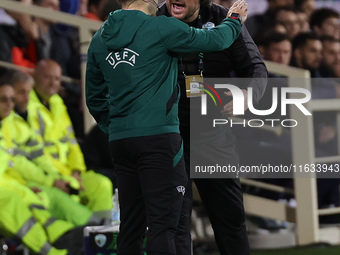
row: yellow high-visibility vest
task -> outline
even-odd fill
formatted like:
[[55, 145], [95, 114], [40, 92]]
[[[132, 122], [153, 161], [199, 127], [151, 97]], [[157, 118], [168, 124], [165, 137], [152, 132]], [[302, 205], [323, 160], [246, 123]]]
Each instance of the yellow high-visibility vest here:
[[[22, 148], [17, 145], [26, 139], [28, 143], [30, 139], [31, 130], [22, 130], [16, 121], [17, 120], [17, 116], [13, 111], [9, 116], [3, 119], [1, 129], [1, 135], [3, 139], [2, 146], [1, 150], [8, 155], [8, 161], [6, 170], [3, 176], [16, 180], [20, 183], [25, 184], [29, 182], [33, 182], [44, 185], [49, 186], [53, 186], [54, 182], [57, 177], [57, 172], [58, 171], [54, 170], [55, 174], [47, 174], [44, 170], [34, 163], [28, 159], [29, 153]], [[38, 148], [38, 153], [42, 153], [42, 148]], [[37, 152], [33, 150], [33, 155]]]
[[32, 127], [40, 134], [44, 141], [45, 149], [53, 159], [53, 162], [60, 172], [64, 174], [71, 174], [73, 170], [86, 171], [86, 167], [83, 154], [75, 137], [73, 127], [65, 105], [61, 97], [57, 94], [52, 96], [49, 101], [49, 109], [43, 105], [34, 91], [31, 91], [30, 97], [30, 101], [28, 105], [28, 120]]

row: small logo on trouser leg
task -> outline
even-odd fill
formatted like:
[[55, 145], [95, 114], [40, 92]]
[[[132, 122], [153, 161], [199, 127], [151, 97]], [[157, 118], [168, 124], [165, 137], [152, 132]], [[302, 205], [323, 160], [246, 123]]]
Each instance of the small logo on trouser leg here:
[[176, 188], [178, 192], [178, 193], [182, 193], [183, 197], [185, 193], [185, 187], [183, 186], [177, 186]]
[[99, 234], [95, 236], [95, 242], [97, 245], [97, 246], [101, 248], [102, 247], [106, 244], [107, 239], [105, 235], [101, 234]]

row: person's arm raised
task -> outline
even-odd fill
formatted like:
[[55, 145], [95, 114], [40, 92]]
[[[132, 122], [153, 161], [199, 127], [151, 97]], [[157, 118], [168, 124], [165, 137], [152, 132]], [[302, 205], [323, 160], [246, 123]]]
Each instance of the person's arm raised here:
[[[164, 17], [159, 17], [158, 26], [159, 32], [167, 49], [171, 51], [188, 53], [191, 52], [207, 52], [220, 51], [230, 46], [238, 36], [241, 30], [241, 25], [240, 21], [232, 18], [225, 18], [221, 24], [210, 30], [200, 29], [193, 28], [182, 22], [173, 18]], [[237, 1], [232, 11], [239, 14], [246, 19], [248, 13], [246, 1]]]

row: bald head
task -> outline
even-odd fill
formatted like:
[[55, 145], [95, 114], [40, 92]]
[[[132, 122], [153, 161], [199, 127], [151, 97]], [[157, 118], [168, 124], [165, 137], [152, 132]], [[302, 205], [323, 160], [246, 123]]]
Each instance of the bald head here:
[[58, 93], [61, 85], [61, 80], [62, 70], [60, 66], [57, 62], [49, 59], [45, 59], [38, 62], [34, 71], [33, 77], [35, 81], [34, 89], [41, 98], [47, 102], [53, 95]]

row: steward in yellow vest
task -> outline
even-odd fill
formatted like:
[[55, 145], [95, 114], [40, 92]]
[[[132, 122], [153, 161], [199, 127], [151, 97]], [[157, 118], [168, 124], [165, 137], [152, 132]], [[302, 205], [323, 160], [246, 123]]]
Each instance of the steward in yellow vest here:
[[35, 82], [34, 87], [30, 94], [30, 99], [27, 107], [28, 111], [28, 121], [31, 126], [42, 138], [44, 142], [44, 151], [52, 157], [54, 165], [62, 175], [71, 176], [77, 178], [80, 184], [84, 189], [79, 191], [80, 202], [85, 205], [97, 215], [97, 217], [110, 219], [111, 215], [113, 187], [111, 181], [106, 177], [91, 170], [87, 170], [86, 167], [83, 154], [75, 137], [72, 124], [65, 105], [62, 99], [57, 93], [60, 87], [61, 68], [57, 63], [51, 60], [42, 60], [37, 65], [34, 74], [34, 78]]

